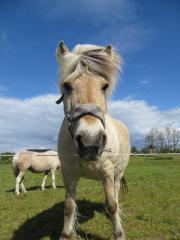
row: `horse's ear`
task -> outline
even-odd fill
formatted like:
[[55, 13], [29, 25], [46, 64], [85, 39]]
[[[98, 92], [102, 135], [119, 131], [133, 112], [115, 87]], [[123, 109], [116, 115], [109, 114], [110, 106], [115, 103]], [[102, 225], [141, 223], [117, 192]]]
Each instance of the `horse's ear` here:
[[58, 59], [63, 55], [69, 52], [69, 51], [68, 47], [64, 44], [64, 41], [60, 41], [58, 44], [56, 51], [56, 55]]
[[105, 46], [104, 52], [105, 52], [109, 55], [113, 54], [112, 53], [112, 45], [110, 43], [109, 46], [108, 44], [106, 48]]

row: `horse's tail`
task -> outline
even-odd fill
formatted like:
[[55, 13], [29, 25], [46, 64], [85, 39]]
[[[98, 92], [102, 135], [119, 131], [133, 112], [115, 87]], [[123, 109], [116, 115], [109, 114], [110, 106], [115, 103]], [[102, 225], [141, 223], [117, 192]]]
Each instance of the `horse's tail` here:
[[121, 182], [122, 190], [124, 193], [125, 194], [129, 193], [128, 192], [128, 185], [126, 180], [124, 176], [121, 178]]
[[19, 173], [19, 169], [18, 164], [19, 154], [18, 153], [14, 155], [12, 162], [13, 174], [14, 172], [15, 177], [17, 177]]

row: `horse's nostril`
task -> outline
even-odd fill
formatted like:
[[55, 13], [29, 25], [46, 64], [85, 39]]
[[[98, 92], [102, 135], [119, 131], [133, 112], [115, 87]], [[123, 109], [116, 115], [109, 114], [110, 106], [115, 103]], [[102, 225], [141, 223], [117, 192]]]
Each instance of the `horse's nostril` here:
[[89, 137], [89, 135], [84, 133], [78, 134], [75, 137], [75, 143], [77, 151], [80, 156], [84, 158], [90, 158], [88, 159], [96, 158], [97, 160], [97, 156], [101, 156], [100, 155], [103, 151], [107, 141], [107, 138], [105, 132], [101, 131], [98, 134], [92, 137]]
[[104, 132], [100, 132], [98, 139], [98, 140], [97, 144], [100, 148], [105, 146], [107, 141], [107, 138], [105, 133]]
[[104, 148], [107, 142], [107, 138], [106, 134], [103, 134], [102, 139], [103, 139], [102, 141], [102, 145]]
[[78, 149], [82, 148], [83, 147], [82, 136], [83, 135], [78, 134], [75, 139], [76, 145]]

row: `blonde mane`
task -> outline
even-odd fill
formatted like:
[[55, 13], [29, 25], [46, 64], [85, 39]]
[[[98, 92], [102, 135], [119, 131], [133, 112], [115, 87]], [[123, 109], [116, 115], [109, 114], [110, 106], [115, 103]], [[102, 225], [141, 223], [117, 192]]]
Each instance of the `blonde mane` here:
[[60, 63], [61, 67], [61, 83], [66, 81], [70, 81], [75, 79], [83, 74], [91, 74], [101, 76], [109, 82], [109, 92], [111, 92], [115, 85], [118, 77], [118, 73], [121, 72], [121, 68], [123, 61], [122, 59], [115, 49], [109, 46], [110, 49], [103, 47], [95, 45], [86, 44], [84, 45], [76, 45], [72, 52], [68, 52], [63, 55], [59, 54], [57, 49], [57, 57]]

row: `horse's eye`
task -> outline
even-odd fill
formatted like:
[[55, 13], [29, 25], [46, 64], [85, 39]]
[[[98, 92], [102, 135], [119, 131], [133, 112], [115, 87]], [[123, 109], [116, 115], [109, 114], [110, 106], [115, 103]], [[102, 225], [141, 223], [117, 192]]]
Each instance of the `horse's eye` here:
[[66, 91], [71, 91], [72, 89], [72, 85], [71, 87], [70, 83], [65, 83], [64, 82], [63, 87]]
[[102, 87], [102, 91], [104, 91], [104, 92], [108, 89], [109, 85], [110, 84], [106, 84]]

